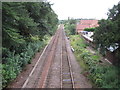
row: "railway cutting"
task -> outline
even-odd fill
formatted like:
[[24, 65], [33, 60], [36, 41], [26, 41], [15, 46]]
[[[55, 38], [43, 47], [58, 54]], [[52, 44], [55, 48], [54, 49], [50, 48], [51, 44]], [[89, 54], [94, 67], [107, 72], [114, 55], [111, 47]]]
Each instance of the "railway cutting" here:
[[77, 62], [71, 49], [70, 43], [67, 37], [66, 36], [64, 29], [64, 25], [59, 25], [59, 26], [55, 34], [52, 38], [48, 45], [45, 47], [41, 55], [40, 55], [38, 60], [34, 66], [34, 67], [31, 71], [29, 75], [26, 79], [21, 87], [22, 88], [91, 88], [91, 87], [90, 83], [88, 83], [85, 77], [81, 74], [80, 73], [81, 70]]

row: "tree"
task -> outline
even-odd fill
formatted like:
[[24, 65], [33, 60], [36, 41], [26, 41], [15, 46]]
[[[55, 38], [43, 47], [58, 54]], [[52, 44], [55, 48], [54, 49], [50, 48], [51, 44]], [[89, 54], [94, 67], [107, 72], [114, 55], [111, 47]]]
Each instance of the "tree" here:
[[65, 25], [66, 33], [69, 35], [74, 35], [76, 32], [75, 28], [76, 24], [76, 20], [74, 19], [69, 19], [68, 21], [64, 21]]
[[31, 62], [31, 59], [36, 52], [45, 46], [46, 42], [45, 43], [46, 36], [49, 37], [47, 36], [53, 35], [56, 29], [58, 20], [57, 16], [53, 10], [52, 11], [51, 4], [48, 2], [41, 2], [37, 3], [29, 2], [3, 2], [2, 5], [2, 69], [2, 76], [3, 74], [2, 81], [2, 87], [6, 87], [7, 84], [11, 81], [16, 78], [16, 77], [20, 72], [25, 65]]
[[[94, 36], [93, 36], [95, 44], [100, 48], [101, 48], [102, 51], [106, 51], [110, 46], [113, 47], [116, 53], [116, 57], [117, 57], [119, 61], [117, 62], [120, 62], [120, 5], [118, 2], [118, 5], [114, 5], [114, 6], [113, 8], [109, 10], [108, 17], [108, 19], [106, 20], [102, 19], [99, 23], [100, 26], [96, 28]], [[117, 50], [116, 48], [117, 46]]]
[[53, 10], [52, 10], [51, 6], [52, 5], [47, 2], [46, 3], [44, 2], [38, 3], [34, 3], [28, 2], [30, 3], [25, 3], [25, 7], [26, 7], [29, 13], [31, 18], [33, 18], [36, 23], [38, 23], [38, 29], [37, 27], [38, 31], [38, 32], [40, 36], [40, 38], [44, 37], [45, 34], [48, 34], [53, 35], [54, 32], [51, 32], [55, 30], [56, 29], [53, 29], [56, 25], [58, 21], [57, 16]]
[[[53, 10], [52, 11], [51, 4], [43, 2], [38, 3], [28, 2], [30, 3], [23, 2], [25, 3], [3, 3], [3, 8], [2, 12], [3, 16], [2, 18], [3, 26], [2, 25], [3, 29], [3, 47], [4, 47], [8, 48], [12, 50], [16, 50], [21, 44], [25, 44], [25, 40], [27, 42], [31, 41], [31, 36], [35, 36], [37, 35], [41, 41], [43, 39], [44, 35], [49, 34], [51, 34], [52, 35], [55, 31], [56, 28], [55, 27], [58, 21], [57, 16]], [[11, 43], [7, 44], [9, 40], [9, 42]]]

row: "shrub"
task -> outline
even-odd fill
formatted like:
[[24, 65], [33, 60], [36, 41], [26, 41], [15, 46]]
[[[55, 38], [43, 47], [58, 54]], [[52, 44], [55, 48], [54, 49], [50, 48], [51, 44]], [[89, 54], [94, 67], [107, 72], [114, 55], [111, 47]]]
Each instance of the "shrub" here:
[[95, 31], [95, 28], [85, 28], [84, 31], [93, 32]]
[[[80, 63], [80, 64], [84, 70], [85, 70], [90, 73], [87, 75], [88, 77], [93, 83], [96, 87], [105, 88], [120, 88], [120, 80], [119, 82], [120, 76], [117, 75], [120, 75], [120, 70], [117, 70], [120, 68], [110, 65], [103, 65], [99, 63], [100, 57], [100, 56], [96, 54], [97, 55], [95, 55], [91, 53], [87, 50], [85, 49], [86, 45], [84, 43], [83, 39], [79, 38], [81, 37], [76, 35], [73, 36], [74, 35], [70, 36], [71, 45], [72, 45], [75, 50], [75, 52], [74, 52], [77, 59]], [[81, 63], [82, 61], [82, 65]]]
[[[26, 64], [31, 63], [31, 60], [33, 59], [31, 59], [38, 50], [42, 48], [45, 44], [43, 41], [37, 41], [39, 42], [29, 43], [24, 50], [25, 51], [19, 54], [15, 54], [15, 50], [14, 52], [7, 52], [8, 54], [9, 55], [5, 58], [4, 56], [3, 60], [5, 61], [5, 65], [3, 62], [2, 67], [2, 77], [3, 75], [2, 80], [2, 87], [6, 87], [8, 83], [15, 79], [16, 77], [21, 71], [25, 66]], [[4, 49], [5, 51], [8, 49]]]

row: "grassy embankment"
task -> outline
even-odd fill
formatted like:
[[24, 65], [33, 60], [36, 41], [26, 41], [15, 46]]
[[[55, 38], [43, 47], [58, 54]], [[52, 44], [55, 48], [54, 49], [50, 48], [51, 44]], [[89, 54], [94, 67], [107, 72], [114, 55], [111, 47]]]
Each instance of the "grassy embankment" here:
[[85, 44], [84, 40], [78, 35], [70, 35], [70, 39], [72, 47], [76, 50], [75, 51], [74, 53], [76, 58], [80, 65], [83, 69], [82, 74], [86, 75], [90, 80], [93, 84], [93, 87], [108, 88], [120, 88], [120, 82], [117, 80], [119, 80], [118, 77], [119, 71], [118, 73], [118, 68], [116, 67], [115, 66], [102, 64], [100, 61], [100, 57], [98, 52], [95, 53], [97, 54], [92, 54], [91, 52], [86, 49], [87, 45], [88, 44]]

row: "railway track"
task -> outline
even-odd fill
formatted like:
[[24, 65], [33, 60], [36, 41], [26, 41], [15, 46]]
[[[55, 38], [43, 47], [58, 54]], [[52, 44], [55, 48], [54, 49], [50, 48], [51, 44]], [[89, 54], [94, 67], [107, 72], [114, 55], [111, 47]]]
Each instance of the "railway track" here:
[[38, 85], [40, 81], [42, 78], [41, 76], [44, 70], [44, 68], [46, 64], [46, 62], [49, 62], [46, 60], [49, 54], [49, 52], [53, 50], [53, 48], [52, 47], [55, 42], [55, 40], [57, 36], [56, 35], [59, 35], [57, 33], [59, 32], [56, 32], [55, 37], [54, 35], [53, 37], [49, 43], [45, 48], [42, 53], [37, 62], [33, 69], [24, 83], [22, 87], [23, 88], [40, 88], [38, 86], [40, 85]]
[[46, 58], [47, 61], [43, 68], [43, 72], [42, 72], [40, 81], [39, 81], [37, 89], [38, 88], [45, 88], [46, 83], [48, 74], [49, 71], [54, 58], [56, 46], [58, 42], [60, 29], [58, 29], [58, 30], [54, 37], [55, 38], [53, 43], [52, 46], [52, 47], [47, 57]]
[[74, 80], [72, 71], [72, 67], [71, 64], [70, 59], [66, 45], [66, 39], [65, 32], [61, 32], [64, 33], [62, 35], [63, 39], [62, 37], [62, 44], [63, 42], [62, 47], [62, 54], [61, 67], [61, 74], [62, 72], [61, 77], [61, 88], [75, 88], [74, 85]]
[[38, 61], [31, 72], [26, 80], [23, 85], [22, 88], [80, 88], [80, 84], [79, 71], [78, 73], [76, 67], [74, 64], [75, 58], [74, 58], [68, 41], [65, 34], [64, 29], [63, 31], [64, 27], [62, 24], [58, 29], [53, 37], [50, 42], [49, 45], [46, 46]]

